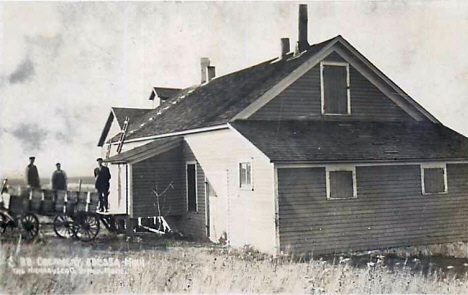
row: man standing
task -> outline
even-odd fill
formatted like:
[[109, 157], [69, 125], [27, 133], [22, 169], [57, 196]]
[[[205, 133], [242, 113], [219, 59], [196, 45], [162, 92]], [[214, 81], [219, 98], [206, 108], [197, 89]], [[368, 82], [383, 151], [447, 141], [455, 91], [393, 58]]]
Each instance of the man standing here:
[[95, 187], [98, 191], [99, 197], [99, 211], [103, 213], [104, 209], [107, 213], [108, 209], [108, 202], [109, 188], [110, 186], [109, 181], [111, 177], [109, 169], [105, 166], [102, 165], [103, 159], [101, 158], [97, 158], [98, 166], [94, 171], [95, 181]]
[[67, 176], [65, 172], [66, 171], [61, 170], [61, 165], [62, 164], [58, 163], [56, 165], [56, 171], [53, 172], [52, 177], [52, 189], [55, 190], [67, 190]]
[[26, 170], [26, 177], [27, 185], [32, 188], [40, 188], [40, 181], [37, 168], [34, 164], [35, 158], [36, 157], [33, 156], [29, 157], [30, 163], [27, 167]]

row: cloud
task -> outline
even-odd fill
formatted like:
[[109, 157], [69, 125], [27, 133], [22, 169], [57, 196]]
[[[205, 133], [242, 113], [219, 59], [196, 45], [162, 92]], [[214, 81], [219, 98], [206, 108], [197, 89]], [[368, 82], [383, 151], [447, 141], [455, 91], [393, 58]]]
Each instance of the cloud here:
[[49, 53], [52, 58], [56, 58], [58, 54], [59, 50], [63, 44], [64, 40], [62, 33], [58, 33], [52, 37], [45, 36], [41, 35], [27, 36], [25, 38], [26, 43], [30, 46], [39, 48], [46, 51], [46, 53]]
[[42, 128], [35, 124], [29, 123], [22, 123], [12, 131], [12, 135], [18, 139], [19, 139], [23, 146], [25, 151], [27, 150], [32, 151], [39, 151], [48, 134], [48, 131]]
[[9, 80], [10, 84], [23, 83], [29, 80], [34, 76], [35, 72], [35, 68], [33, 63], [29, 56], [27, 56], [18, 66], [14, 72], [9, 76]]

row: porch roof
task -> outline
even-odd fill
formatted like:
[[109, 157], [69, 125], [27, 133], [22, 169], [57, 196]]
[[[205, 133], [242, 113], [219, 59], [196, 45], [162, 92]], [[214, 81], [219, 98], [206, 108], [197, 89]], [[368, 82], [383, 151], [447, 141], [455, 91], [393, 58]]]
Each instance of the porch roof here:
[[259, 149], [273, 162], [382, 162], [427, 161], [468, 161], [468, 139], [454, 131], [440, 124], [426, 123], [374, 122], [300, 121], [235, 121], [230, 124]]
[[170, 137], [166, 138], [156, 139], [146, 144], [113, 156], [109, 158], [103, 161], [113, 164], [124, 163], [132, 163], [139, 162], [145, 159], [152, 157], [170, 150], [177, 147], [182, 143], [183, 137]]

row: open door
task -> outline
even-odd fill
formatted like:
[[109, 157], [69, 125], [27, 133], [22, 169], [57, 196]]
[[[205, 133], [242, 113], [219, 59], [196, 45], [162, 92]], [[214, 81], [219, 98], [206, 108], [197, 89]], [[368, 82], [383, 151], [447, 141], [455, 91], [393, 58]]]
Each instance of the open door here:
[[206, 208], [206, 217], [205, 215], [207, 236], [211, 240], [217, 242], [223, 233], [222, 229], [217, 227], [220, 223], [220, 207], [218, 195], [216, 193], [208, 178], [205, 178], [205, 186]]

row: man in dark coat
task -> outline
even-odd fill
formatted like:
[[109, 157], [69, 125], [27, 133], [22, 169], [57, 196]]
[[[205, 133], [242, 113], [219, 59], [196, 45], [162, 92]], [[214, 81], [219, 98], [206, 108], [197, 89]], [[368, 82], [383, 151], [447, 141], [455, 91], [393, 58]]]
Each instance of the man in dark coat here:
[[38, 170], [36, 166], [34, 165], [35, 157], [34, 158], [33, 156], [29, 158], [30, 162], [30, 163], [26, 168], [26, 177], [27, 185], [32, 188], [40, 188], [40, 179], [38, 174]]
[[66, 171], [61, 170], [61, 165], [62, 164], [58, 163], [56, 165], [57, 170], [53, 172], [51, 181], [52, 183], [52, 189], [55, 190], [67, 190], [67, 176], [65, 172]]
[[109, 180], [111, 179], [111, 175], [108, 167], [102, 165], [103, 159], [101, 158], [97, 158], [98, 166], [94, 171], [95, 181], [95, 187], [98, 191], [99, 197], [99, 211], [108, 211], [108, 204], [109, 186], [110, 188]]

